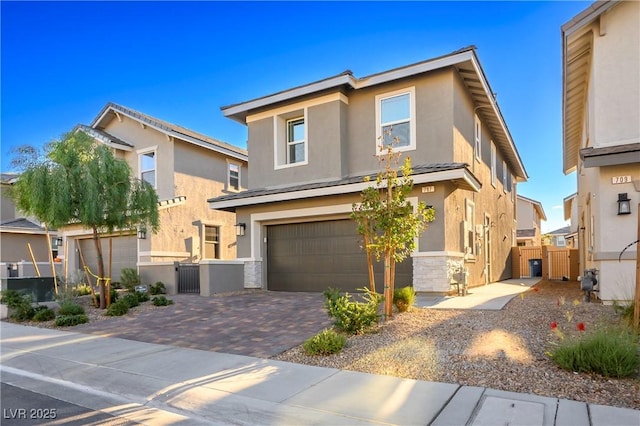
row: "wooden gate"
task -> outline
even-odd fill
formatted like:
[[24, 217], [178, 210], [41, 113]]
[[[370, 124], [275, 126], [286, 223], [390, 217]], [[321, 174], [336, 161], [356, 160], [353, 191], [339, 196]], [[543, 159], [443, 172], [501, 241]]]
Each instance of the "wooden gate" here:
[[547, 261], [546, 263], [548, 268], [547, 272], [548, 276], [547, 279], [552, 280], [568, 280], [570, 275], [570, 256], [569, 249], [559, 249], [557, 250], [547, 250]]
[[539, 246], [530, 246], [526, 247], [512, 247], [512, 274], [514, 278], [530, 278], [536, 275], [535, 264], [534, 264], [536, 260], [541, 261], [542, 257], [542, 248]]
[[199, 264], [177, 264], [178, 288], [178, 293], [185, 293], [200, 294], [199, 268]]
[[524, 247], [512, 247], [512, 274], [513, 278], [529, 278], [539, 276], [548, 280], [565, 280], [576, 281], [579, 274], [579, 257], [577, 249], [565, 248], [560, 248], [552, 246], [528, 246]]

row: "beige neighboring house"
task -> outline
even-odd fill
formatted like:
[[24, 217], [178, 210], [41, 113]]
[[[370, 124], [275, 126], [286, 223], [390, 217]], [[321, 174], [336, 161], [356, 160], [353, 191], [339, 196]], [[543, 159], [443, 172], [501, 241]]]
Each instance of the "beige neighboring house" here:
[[576, 171], [577, 183], [577, 227], [579, 238], [580, 270], [598, 269], [599, 297], [606, 302], [633, 298], [638, 245], [630, 246], [619, 261], [620, 254], [625, 247], [637, 239], [638, 209], [640, 195], [640, 1], [606, 1], [596, 2], [562, 26], [563, 108], [563, 169], [566, 175]]
[[468, 270], [468, 285], [477, 286], [511, 277], [511, 247], [515, 244], [516, 224], [515, 215], [516, 183], [526, 180], [527, 174], [473, 46], [436, 58], [361, 78], [355, 77], [350, 71], [318, 81], [222, 108], [224, 115], [248, 127], [248, 148], [251, 164], [248, 190], [235, 194], [212, 196], [209, 201], [211, 209], [236, 212], [238, 222], [245, 225], [245, 235], [238, 238], [238, 255], [245, 263], [244, 283], [247, 288], [292, 291], [322, 291], [331, 286], [351, 290], [368, 284], [365, 253], [354, 222], [349, 219], [353, 203], [360, 201], [360, 192], [368, 185], [363, 178], [379, 171], [380, 136], [390, 127], [400, 140], [394, 149], [412, 159], [414, 188], [409, 198], [414, 203], [421, 201], [436, 209], [436, 219], [418, 239], [418, 248], [409, 259], [397, 265], [396, 286], [413, 285], [417, 292], [449, 293], [452, 289], [449, 272], [456, 263]]
[[542, 204], [538, 201], [525, 197], [521, 195], [517, 195], [517, 246], [542, 246], [541, 231], [541, 222], [547, 220]]
[[565, 236], [567, 247], [577, 249], [579, 246], [578, 212], [577, 193], [571, 195], [564, 198], [563, 203], [564, 219], [569, 222], [569, 230], [566, 236]]
[[[14, 202], [7, 196], [7, 191], [19, 176], [14, 173], [2, 173], [0, 184], [1, 219], [0, 224], [0, 278], [15, 277], [36, 276], [36, 270], [33, 264], [34, 259], [42, 276], [53, 276], [50, 260], [50, 247], [52, 259], [58, 256], [57, 235], [56, 230], [51, 230], [48, 237], [45, 227], [35, 219], [25, 217], [17, 211]], [[48, 238], [52, 240], [49, 246]]]
[[[142, 236], [137, 229], [123, 230], [112, 235], [112, 278], [119, 281], [121, 268], [138, 268], [144, 283], [149, 284], [162, 281], [170, 293], [178, 292], [176, 268], [178, 263], [198, 264], [229, 261], [236, 258], [235, 214], [209, 210], [206, 200], [213, 193], [220, 195], [237, 193], [246, 187], [247, 173], [247, 154], [245, 150], [117, 104], [108, 103], [89, 126], [80, 125], [76, 129], [113, 148], [116, 156], [125, 159], [132, 168], [134, 175], [151, 183], [157, 191], [160, 201], [160, 230], [156, 235], [147, 230]], [[79, 248], [92, 271], [96, 271], [96, 250], [89, 230], [68, 226], [63, 233], [67, 248], [69, 270], [82, 269]], [[106, 260], [108, 237], [102, 242]]]

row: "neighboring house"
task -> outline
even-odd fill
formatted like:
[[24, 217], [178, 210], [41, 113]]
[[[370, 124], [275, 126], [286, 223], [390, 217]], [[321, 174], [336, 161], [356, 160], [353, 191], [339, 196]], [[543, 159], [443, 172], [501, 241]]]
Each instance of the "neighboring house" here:
[[596, 2], [562, 26], [563, 65], [563, 169], [565, 174], [577, 172], [577, 226], [579, 237], [580, 269], [598, 269], [599, 297], [606, 302], [633, 298], [635, 283], [635, 269], [638, 245], [630, 246], [619, 261], [620, 254], [626, 246], [637, 239], [638, 207], [640, 200], [640, 2], [632, 1]]
[[517, 246], [542, 246], [541, 233], [541, 220], [547, 220], [542, 204], [538, 201], [519, 195], [517, 195]]
[[545, 234], [549, 239], [549, 245], [554, 245], [552, 246], [564, 248], [569, 246], [568, 243], [567, 237], [570, 233], [570, 226], [567, 226], [557, 229]]
[[567, 246], [568, 247], [577, 249], [579, 247], [578, 216], [578, 212], [577, 193], [575, 193], [563, 199], [564, 219], [569, 221], [569, 231], [565, 237]]
[[[246, 188], [247, 172], [247, 154], [245, 150], [125, 107], [109, 102], [89, 126], [79, 125], [75, 130], [84, 132], [113, 149], [117, 157], [125, 159], [132, 168], [134, 175], [151, 183], [157, 191], [160, 201], [160, 230], [156, 235], [149, 231], [139, 234], [136, 229], [119, 231], [112, 235], [112, 279], [119, 280], [121, 268], [138, 268], [144, 283], [163, 282], [170, 293], [176, 293], [175, 262], [186, 263], [235, 259], [236, 253], [235, 214], [209, 210], [206, 200], [212, 192], [219, 195], [234, 193]], [[64, 228], [65, 243], [69, 244], [69, 270], [83, 269], [78, 248], [92, 272], [96, 272], [96, 250], [89, 231], [78, 226]], [[103, 248], [106, 268], [108, 238], [103, 239]]]
[[360, 201], [360, 193], [368, 184], [362, 179], [379, 171], [380, 137], [390, 127], [400, 140], [394, 149], [412, 158], [414, 189], [409, 198], [414, 204], [420, 200], [436, 209], [436, 219], [418, 239], [418, 247], [412, 257], [397, 265], [396, 286], [413, 285], [417, 292], [448, 293], [451, 289], [447, 272], [452, 263], [463, 264], [468, 271], [468, 284], [475, 286], [511, 277], [510, 255], [515, 239], [515, 204], [516, 182], [527, 180], [527, 174], [473, 47], [469, 47], [444, 56], [358, 79], [348, 72], [302, 86], [222, 108], [223, 115], [248, 126], [248, 148], [251, 164], [248, 190], [240, 193], [214, 197], [209, 200], [212, 209], [236, 212], [239, 223], [245, 224], [245, 235], [238, 238], [238, 256], [245, 261], [245, 287], [292, 291], [322, 291], [331, 286], [351, 290], [368, 284], [365, 253], [354, 222], [349, 219], [353, 203]]

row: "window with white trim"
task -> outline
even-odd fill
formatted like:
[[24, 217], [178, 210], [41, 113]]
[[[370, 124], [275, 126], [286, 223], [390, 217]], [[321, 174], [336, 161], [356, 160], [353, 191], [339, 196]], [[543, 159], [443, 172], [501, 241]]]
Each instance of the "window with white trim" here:
[[508, 175], [507, 170], [507, 166], [505, 161], [503, 161], [502, 164], [502, 174], [503, 192], [506, 193], [507, 191], [507, 183], [508, 185], [507, 178]]
[[391, 144], [395, 151], [402, 151], [415, 149], [416, 145], [415, 138], [415, 87], [412, 87], [375, 96], [376, 108], [376, 153], [380, 154], [381, 150], [386, 148]]
[[511, 201], [514, 202], [515, 202], [516, 184], [515, 178], [513, 175], [509, 175], [511, 176], [511, 188], [510, 186], [511, 194]]
[[220, 259], [220, 227], [216, 226], [204, 225], [204, 248], [203, 259]]
[[464, 229], [464, 253], [475, 257], [476, 252], [475, 243], [476, 238], [475, 229], [475, 206], [474, 202], [468, 199], [465, 199], [465, 206]]
[[476, 114], [475, 116], [474, 139], [474, 146], [475, 156], [478, 161], [480, 161], [481, 157], [481, 122], [478, 116]]
[[236, 163], [228, 162], [228, 171], [227, 190], [236, 191], [240, 190], [240, 176], [241, 166]]
[[491, 183], [495, 188], [497, 185], [497, 169], [496, 148], [495, 144], [492, 140], [491, 143], [491, 165], [490, 163], [491, 169]]
[[145, 181], [155, 188], [156, 188], [157, 179], [156, 178], [156, 153], [154, 149], [153, 151], [139, 152], [139, 161], [140, 179]]
[[308, 163], [308, 133], [307, 124], [306, 109], [291, 111], [280, 115], [274, 116], [275, 131], [274, 135], [275, 169], [280, 168], [303, 165]]

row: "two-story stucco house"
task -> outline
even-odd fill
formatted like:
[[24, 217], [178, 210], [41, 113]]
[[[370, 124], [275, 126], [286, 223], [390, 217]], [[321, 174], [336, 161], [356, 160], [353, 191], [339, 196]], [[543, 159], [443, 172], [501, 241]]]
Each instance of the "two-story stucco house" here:
[[368, 185], [362, 178], [379, 170], [380, 136], [391, 127], [400, 140], [394, 149], [412, 158], [414, 189], [410, 197], [413, 202], [422, 201], [436, 209], [436, 219], [419, 238], [417, 251], [397, 267], [396, 286], [413, 284], [415, 291], [445, 293], [450, 291], [448, 264], [463, 262], [469, 273], [469, 284], [477, 286], [511, 276], [509, 256], [515, 240], [515, 218], [516, 182], [527, 179], [523, 164], [480, 64], [474, 48], [469, 47], [444, 56], [358, 79], [350, 72], [223, 108], [224, 115], [248, 126], [248, 148], [251, 164], [247, 191], [209, 199], [212, 209], [236, 212], [238, 222], [246, 226], [245, 235], [238, 238], [238, 256], [245, 261], [245, 287], [292, 291], [322, 291], [330, 286], [351, 290], [368, 284], [366, 260], [354, 222], [349, 219], [353, 204], [360, 200], [360, 191]]
[[[192, 263], [236, 259], [235, 214], [210, 210], [206, 201], [212, 192], [219, 195], [239, 192], [246, 187], [248, 158], [245, 150], [184, 128], [113, 103], [108, 103], [99, 113], [90, 125], [79, 125], [76, 130], [85, 132], [100, 142], [112, 147], [117, 157], [125, 159], [132, 168], [134, 175], [151, 183], [157, 191], [160, 201], [160, 229], [158, 233], [123, 230], [112, 235], [112, 278], [117, 281], [123, 267], [138, 268], [144, 283], [164, 282], [170, 294], [177, 292], [175, 262]], [[95, 271], [95, 250], [89, 231], [76, 227], [66, 227], [63, 233], [67, 247], [69, 270], [82, 269], [79, 248], [86, 263]], [[108, 238], [104, 238], [103, 247], [106, 259]]]
[[542, 204], [538, 201], [525, 197], [521, 195], [517, 195], [517, 211], [516, 215], [517, 225], [517, 246], [542, 246], [541, 233], [541, 224], [542, 220], [547, 220]]
[[619, 261], [620, 254], [625, 247], [636, 240], [640, 198], [640, 3], [633, 1], [596, 2], [562, 26], [563, 106], [563, 164], [565, 175], [576, 171], [577, 183], [577, 224], [581, 270], [594, 268], [598, 270], [599, 296], [604, 301], [620, 300], [633, 298], [636, 275], [635, 267], [638, 245], [630, 246]]

